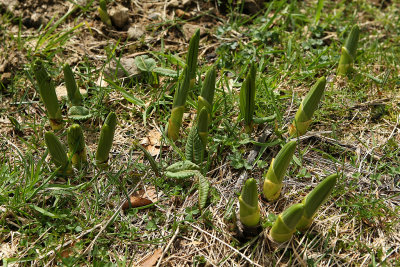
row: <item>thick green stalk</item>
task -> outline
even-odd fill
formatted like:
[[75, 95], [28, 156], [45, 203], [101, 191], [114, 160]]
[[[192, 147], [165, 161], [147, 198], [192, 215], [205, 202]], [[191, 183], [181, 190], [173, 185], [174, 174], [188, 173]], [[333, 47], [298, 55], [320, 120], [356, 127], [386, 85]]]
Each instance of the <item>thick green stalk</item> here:
[[70, 162], [69, 162], [67, 154], [64, 147], [60, 141], [54, 133], [50, 132], [46, 132], [45, 135], [45, 142], [51, 156], [51, 158], [53, 162], [57, 167], [61, 167], [61, 168], [58, 173], [58, 175], [71, 175], [73, 174], [73, 170]]
[[270, 231], [270, 236], [273, 241], [281, 243], [290, 240], [295, 231], [296, 226], [301, 218], [303, 214], [304, 208], [303, 204], [299, 203], [300, 204], [295, 204], [290, 207], [281, 213], [277, 218], [272, 227]]
[[80, 169], [82, 165], [83, 164], [87, 163], [87, 158], [86, 151], [85, 142], [82, 129], [80, 125], [78, 124], [74, 124], [68, 128], [67, 137], [68, 144], [70, 156], [72, 156], [72, 160], [71, 158], [72, 163], [76, 168]]
[[299, 230], [304, 230], [308, 228], [311, 224], [313, 220], [314, 215], [316, 212], [325, 202], [330, 195], [336, 183], [338, 175], [336, 174], [332, 174], [326, 178], [320, 183], [306, 196], [302, 202], [304, 205], [304, 212], [302, 217], [300, 221], [296, 227]]
[[183, 73], [183, 80], [179, 84], [174, 96], [173, 106], [170, 118], [168, 122], [167, 136], [174, 141], [178, 139], [180, 130], [187, 97], [189, 91], [194, 87], [195, 79], [197, 64], [198, 51], [200, 35], [199, 30], [197, 30], [190, 40], [188, 53], [185, 67]]
[[34, 64], [34, 74], [38, 84], [39, 90], [40, 95], [45, 106], [48, 114], [51, 127], [54, 130], [60, 130], [63, 126], [63, 122], [60, 108], [58, 104], [57, 96], [55, 91], [55, 87], [53, 83], [51, 78], [44, 67], [42, 61], [38, 60]]
[[64, 78], [68, 96], [68, 98], [72, 104], [72, 106], [82, 106], [82, 97], [76, 83], [73, 72], [72, 71], [70, 66], [66, 63], [63, 67]]
[[98, 147], [96, 153], [96, 164], [100, 166], [101, 167], [106, 167], [108, 162], [109, 154], [110, 151], [112, 146], [114, 135], [117, 119], [115, 113], [111, 112], [107, 117], [101, 129], [100, 137]]
[[174, 97], [173, 106], [169, 120], [167, 133], [168, 137], [175, 141], [179, 138], [179, 133], [182, 122], [183, 112], [184, 114], [185, 105], [188, 93], [191, 86], [189, 71], [186, 65], [183, 72], [183, 81], [179, 83], [179, 85], [175, 93]]
[[294, 135], [300, 136], [305, 134], [309, 125], [311, 124], [311, 120], [314, 113], [317, 108], [320, 101], [324, 93], [325, 88], [326, 84], [326, 77], [320, 77], [311, 89], [303, 100], [295, 116], [294, 120], [292, 124], [289, 128], [289, 133], [291, 136]]
[[258, 196], [256, 179], [251, 178], [246, 181], [241, 193], [239, 197], [239, 208], [240, 220], [243, 225], [250, 227], [254, 227], [258, 225], [260, 220], [260, 210], [258, 202]]
[[105, 24], [110, 27], [112, 26], [112, 23], [107, 11], [106, 1], [104, 0], [100, 0], [99, 5], [98, 11], [99, 13], [100, 18], [104, 24]]
[[346, 41], [346, 42], [345, 46], [343, 46], [341, 51], [341, 55], [337, 72], [338, 75], [343, 76], [347, 75], [348, 72], [352, 66], [353, 63], [356, 56], [356, 50], [358, 45], [359, 33], [360, 31], [358, 25], [354, 25]]
[[214, 94], [215, 90], [216, 72], [215, 67], [212, 67], [207, 73], [204, 81], [202, 89], [201, 94], [198, 98], [198, 111], [201, 111], [203, 107], [206, 107], [209, 114], [209, 122], [210, 124], [212, 110]]
[[290, 141], [282, 147], [276, 157], [272, 159], [270, 166], [267, 172], [264, 176], [263, 193], [264, 198], [270, 201], [274, 201], [279, 197], [283, 184], [282, 182], [288, 167], [293, 157], [295, 151], [296, 145], [296, 141]]
[[245, 80], [242, 84], [240, 92], [240, 111], [245, 123], [245, 129], [247, 133], [251, 133], [253, 128], [253, 117], [255, 105], [255, 95], [256, 87], [255, 89], [256, 69], [255, 64], [252, 64], [249, 72]]

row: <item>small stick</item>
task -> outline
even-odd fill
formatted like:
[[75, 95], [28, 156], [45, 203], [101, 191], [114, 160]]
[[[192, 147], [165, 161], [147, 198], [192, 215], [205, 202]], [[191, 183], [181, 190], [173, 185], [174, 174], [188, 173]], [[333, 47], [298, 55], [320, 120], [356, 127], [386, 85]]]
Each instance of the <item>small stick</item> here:
[[171, 245], [177, 236], [179, 232], [179, 224], [174, 234], [171, 239], [168, 243], [164, 250], [163, 249], [162, 255], [161, 255], [157, 264], [156, 267], [159, 267], [162, 261], [162, 260], [166, 253], [169, 249]]

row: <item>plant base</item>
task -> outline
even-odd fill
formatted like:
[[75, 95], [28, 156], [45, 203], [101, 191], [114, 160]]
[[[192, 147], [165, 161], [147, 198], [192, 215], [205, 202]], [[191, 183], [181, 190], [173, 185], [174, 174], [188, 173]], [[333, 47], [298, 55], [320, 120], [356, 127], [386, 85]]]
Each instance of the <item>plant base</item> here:
[[[238, 219], [237, 218], [236, 225], [236, 237], [239, 241], [244, 242], [245, 242], [260, 234], [261, 233], [263, 229], [259, 223], [257, 226], [251, 227], [245, 225], [241, 223], [242, 222]], [[235, 217], [240, 218], [239, 213], [237, 213]]]
[[269, 231], [269, 230], [264, 232], [265, 239], [267, 240], [270, 247], [275, 250], [281, 250], [287, 247], [287, 246], [291, 239], [288, 241], [280, 243], [273, 240], [274, 239], [270, 236]]

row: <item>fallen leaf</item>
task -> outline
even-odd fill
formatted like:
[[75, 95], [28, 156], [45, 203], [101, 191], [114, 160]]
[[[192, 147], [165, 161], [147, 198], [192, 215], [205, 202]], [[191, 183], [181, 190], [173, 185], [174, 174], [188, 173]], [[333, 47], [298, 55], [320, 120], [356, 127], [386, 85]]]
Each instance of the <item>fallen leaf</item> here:
[[154, 157], [158, 155], [159, 155], [160, 151], [160, 148], [158, 147], [152, 146], [154, 145], [150, 145], [146, 147], [146, 149], [150, 154], [150, 155]]
[[148, 137], [144, 137], [140, 142], [141, 145], [148, 145], [149, 143], [149, 138]]
[[125, 201], [123, 205], [122, 206], [122, 210], [125, 210], [129, 208], [134, 208], [148, 205], [154, 202], [144, 197], [145, 191], [143, 190], [139, 190], [139, 191], [134, 193], [130, 196], [130, 200]]
[[162, 253], [162, 249], [158, 249], [154, 251], [152, 255], [147, 257], [139, 266], [142, 267], [151, 267], [155, 265], [160, 257], [161, 257]]
[[148, 134], [148, 138], [150, 145], [156, 146], [160, 146], [161, 133], [157, 130], [151, 130]]
[[156, 202], [158, 199], [157, 195], [157, 191], [155, 187], [153, 186], [149, 186], [146, 190], [143, 196], [152, 201], [152, 202]]

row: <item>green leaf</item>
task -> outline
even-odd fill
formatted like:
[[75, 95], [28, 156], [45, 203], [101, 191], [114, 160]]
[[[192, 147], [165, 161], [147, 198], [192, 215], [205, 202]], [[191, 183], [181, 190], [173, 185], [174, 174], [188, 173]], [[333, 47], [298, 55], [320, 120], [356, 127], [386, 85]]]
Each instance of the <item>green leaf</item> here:
[[173, 70], [160, 67], [157, 67], [153, 69], [153, 73], [154, 72], [163, 76], [171, 77], [173, 78], [177, 78], [178, 76], [178, 72]]
[[73, 119], [74, 120], [86, 120], [92, 117], [92, 114], [90, 114], [88, 109], [82, 106], [74, 106], [69, 109], [68, 114], [69, 118]]
[[160, 173], [158, 165], [154, 159], [148, 151], [141, 145], [137, 143], [134, 144], [134, 145], [141, 150], [144, 154], [147, 160], [149, 161], [152, 168], [156, 175], [160, 177], [161, 176]]
[[200, 167], [196, 164], [188, 160], [183, 161], [177, 162], [173, 164], [166, 168], [166, 171], [171, 172], [177, 172], [185, 170], [200, 170]]
[[259, 117], [253, 117], [253, 122], [257, 124], [262, 124], [262, 123], [274, 121], [276, 117], [276, 114], [273, 114], [273, 115], [266, 117], [257, 118]]
[[181, 171], [175, 172], [168, 171], [167, 170], [166, 175], [168, 178], [183, 179], [192, 177], [196, 175], [201, 175], [199, 171], [195, 170], [185, 170]]
[[204, 146], [201, 138], [198, 132], [198, 127], [194, 126], [191, 130], [187, 139], [187, 141], [185, 149], [185, 153], [186, 159], [191, 161], [197, 164], [199, 164], [203, 161], [204, 151]]
[[152, 72], [153, 70], [156, 66], [156, 61], [152, 58], [150, 58], [146, 55], [142, 55], [144, 56], [139, 56], [134, 59], [136, 65], [141, 71], [146, 72]]
[[199, 205], [200, 209], [203, 209], [205, 206], [207, 202], [209, 190], [210, 188], [210, 184], [207, 178], [202, 175], [199, 175], [198, 177], [199, 189]]
[[50, 217], [54, 219], [59, 218], [59, 216], [50, 212], [46, 211], [46, 210], [35, 205], [31, 204], [30, 206], [37, 211], [43, 215], [46, 216]]

